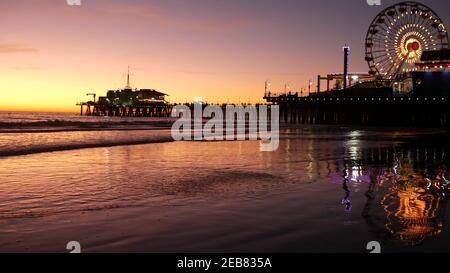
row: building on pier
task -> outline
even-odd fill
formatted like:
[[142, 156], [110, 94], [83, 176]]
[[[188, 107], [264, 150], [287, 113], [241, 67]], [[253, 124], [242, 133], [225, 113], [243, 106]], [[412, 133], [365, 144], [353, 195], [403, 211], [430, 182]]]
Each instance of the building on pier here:
[[106, 96], [100, 96], [96, 102], [96, 94], [90, 93], [87, 95], [93, 95], [94, 100], [77, 104], [81, 109], [80, 111], [81, 115], [114, 116], [145, 117], [166, 117], [170, 115], [171, 108], [166, 100], [167, 94], [153, 89], [132, 89], [130, 82], [130, 75], [128, 69], [127, 82], [125, 88], [121, 89], [107, 91]]

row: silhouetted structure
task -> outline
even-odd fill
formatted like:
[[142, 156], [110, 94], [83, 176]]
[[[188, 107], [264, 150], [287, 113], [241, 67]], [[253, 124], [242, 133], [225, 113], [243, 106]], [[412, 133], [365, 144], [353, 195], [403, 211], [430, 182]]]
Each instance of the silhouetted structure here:
[[[375, 18], [368, 31], [365, 45], [366, 49], [366, 57], [370, 70], [368, 74], [348, 72], [348, 47], [344, 46], [344, 74], [331, 74], [326, 77], [318, 76], [317, 92], [306, 97], [293, 93], [278, 95], [266, 91], [264, 97], [268, 103], [280, 105], [280, 118], [282, 122], [298, 124], [355, 124], [360, 125], [449, 127], [448, 117], [450, 109], [449, 101], [450, 83], [450, 55], [448, 33], [442, 21], [430, 8], [418, 3], [407, 1], [388, 7]], [[408, 20], [393, 20], [397, 18], [421, 18], [421, 24], [407, 24]], [[320, 87], [322, 79], [327, 81], [327, 92], [321, 92]], [[330, 89], [331, 81], [335, 81], [335, 89]]]
[[280, 117], [282, 122], [296, 124], [346, 124], [392, 126], [415, 126], [438, 127], [449, 127], [448, 119], [450, 108], [449, 102], [450, 80], [450, 72], [443, 71], [441, 72], [414, 72], [409, 80], [413, 85], [411, 92], [403, 94], [395, 91], [393, 86], [401, 84], [390, 81], [383, 81], [377, 80], [364, 82], [348, 89], [317, 93], [306, 97], [299, 97], [298, 93], [278, 96], [272, 96], [269, 92], [264, 98], [269, 102], [280, 106]]
[[[96, 94], [91, 93], [87, 95], [93, 95], [94, 100], [77, 104], [81, 107], [81, 115], [114, 116], [141, 117], [166, 117], [170, 116], [171, 110], [171, 106], [167, 103], [165, 98], [167, 94], [151, 89], [132, 89], [130, 83], [130, 77], [128, 71], [127, 80], [127, 84], [124, 89], [112, 90], [107, 91], [107, 96], [100, 96], [96, 102], [95, 100]], [[83, 111], [85, 106], [87, 111]]]
[[344, 85], [344, 89], [347, 89], [348, 85], [348, 63], [349, 49], [351, 49], [347, 46], [346, 46], [343, 48], [344, 52], [344, 73], [343, 77]]

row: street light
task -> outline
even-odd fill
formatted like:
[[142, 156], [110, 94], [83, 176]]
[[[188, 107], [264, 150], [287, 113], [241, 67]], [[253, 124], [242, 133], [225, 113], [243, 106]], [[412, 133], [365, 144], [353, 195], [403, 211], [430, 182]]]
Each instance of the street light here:
[[287, 95], [287, 90], [290, 89], [290, 88], [289, 84], [285, 84], [285, 95]]
[[357, 84], [359, 79], [359, 76], [355, 75], [353, 76], [352, 77], [352, 85], [351, 83], [352, 86], [356, 84], [355, 83]]
[[309, 95], [311, 95], [311, 88], [313, 83], [312, 80], [309, 80], [308, 91]]
[[267, 96], [269, 90], [270, 93], [269, 88], [271, 85], [270, 81], [266, 80], [265, 83], [265, 95]]
[[350, 48], [350, 47], [346, 45], [343, 47], [344, 55], [344, 89], [347, 89], [348, 79], [348, 60]]

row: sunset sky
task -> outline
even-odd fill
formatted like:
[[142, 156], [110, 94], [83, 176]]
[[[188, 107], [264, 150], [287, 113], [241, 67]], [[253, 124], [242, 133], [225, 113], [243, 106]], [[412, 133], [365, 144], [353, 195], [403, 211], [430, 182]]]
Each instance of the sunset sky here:
[[[315, 81], [317, 75], [342, 71], [342, 46], [347, 43], [351, 46], [351, 71], [367, 72], [368, 68], [364, 60], [364, 38], [371, 21], [381, 9], [399, 1], [382, 0], [382, 7], [368, 6], [365, 0], [164, 0], [82, 0], [82, 7], [67, 6], [66, 0], [0, 0], [0, 80], [2, 89], [0, 95], [0, 111], [28, 110], [33, 111], [79, 111], [75, 105], [78, 100], [87, 100], [86, 93], [91, 91], [103, 96], [108, 89], [117, 89], [125, 86], [127, 65], [131, 66], [133, 87], [157, 89], [170, 94], [172, 100], [191, 100], [198, 95], [213, 102], [217, 99], [235, 101], [239, 99], [257, 101], [261, 98], [264, 91], [264, 81], [268, 78], [272, 83], [272, 91], [282, 90], [285, 83], [289, 83], [294, 91], [307, 86], [309, 78]], [[428, 5], [438, 13], [446, 24], [450, 26], [450, 11], [447, 0], [422, 0], [424, 4]]]

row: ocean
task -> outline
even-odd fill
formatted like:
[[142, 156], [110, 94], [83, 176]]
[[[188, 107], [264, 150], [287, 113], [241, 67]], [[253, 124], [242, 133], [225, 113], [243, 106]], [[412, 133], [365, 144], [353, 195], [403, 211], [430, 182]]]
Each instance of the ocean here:
[[[0, 112], [0, 156], [22, 155], [36, 153], [75, 149], [147, 143], [169, 141], [173, 140], [167, 132], [170, 127], [174, 119], [152, 118], [131, 118], [81, 116], [73, 113], [42, 113]], [[147, 132], [151, 130], [151, 135]], [[167, 130], [164, 132], [159, 132], [163, 130]]]
[[426, 252], [449, 251], [450, 229], [448, 225], [449, 154], [448, 133], [439, 129], [361, 128], [342, 126], [282, 126], [280, 132], [280, 147], [274, 152], [260, 152], [259, 141], [172, 141], [170, 130], [171, 119], [82, 117], [75, 114], [33, 113], [0, 113], [0, 252], [66, 252], [67, 241], [78, 241], [86, 252], [368, 252], [366, 246], [369, 241], [379, 241], [383, 252]]

